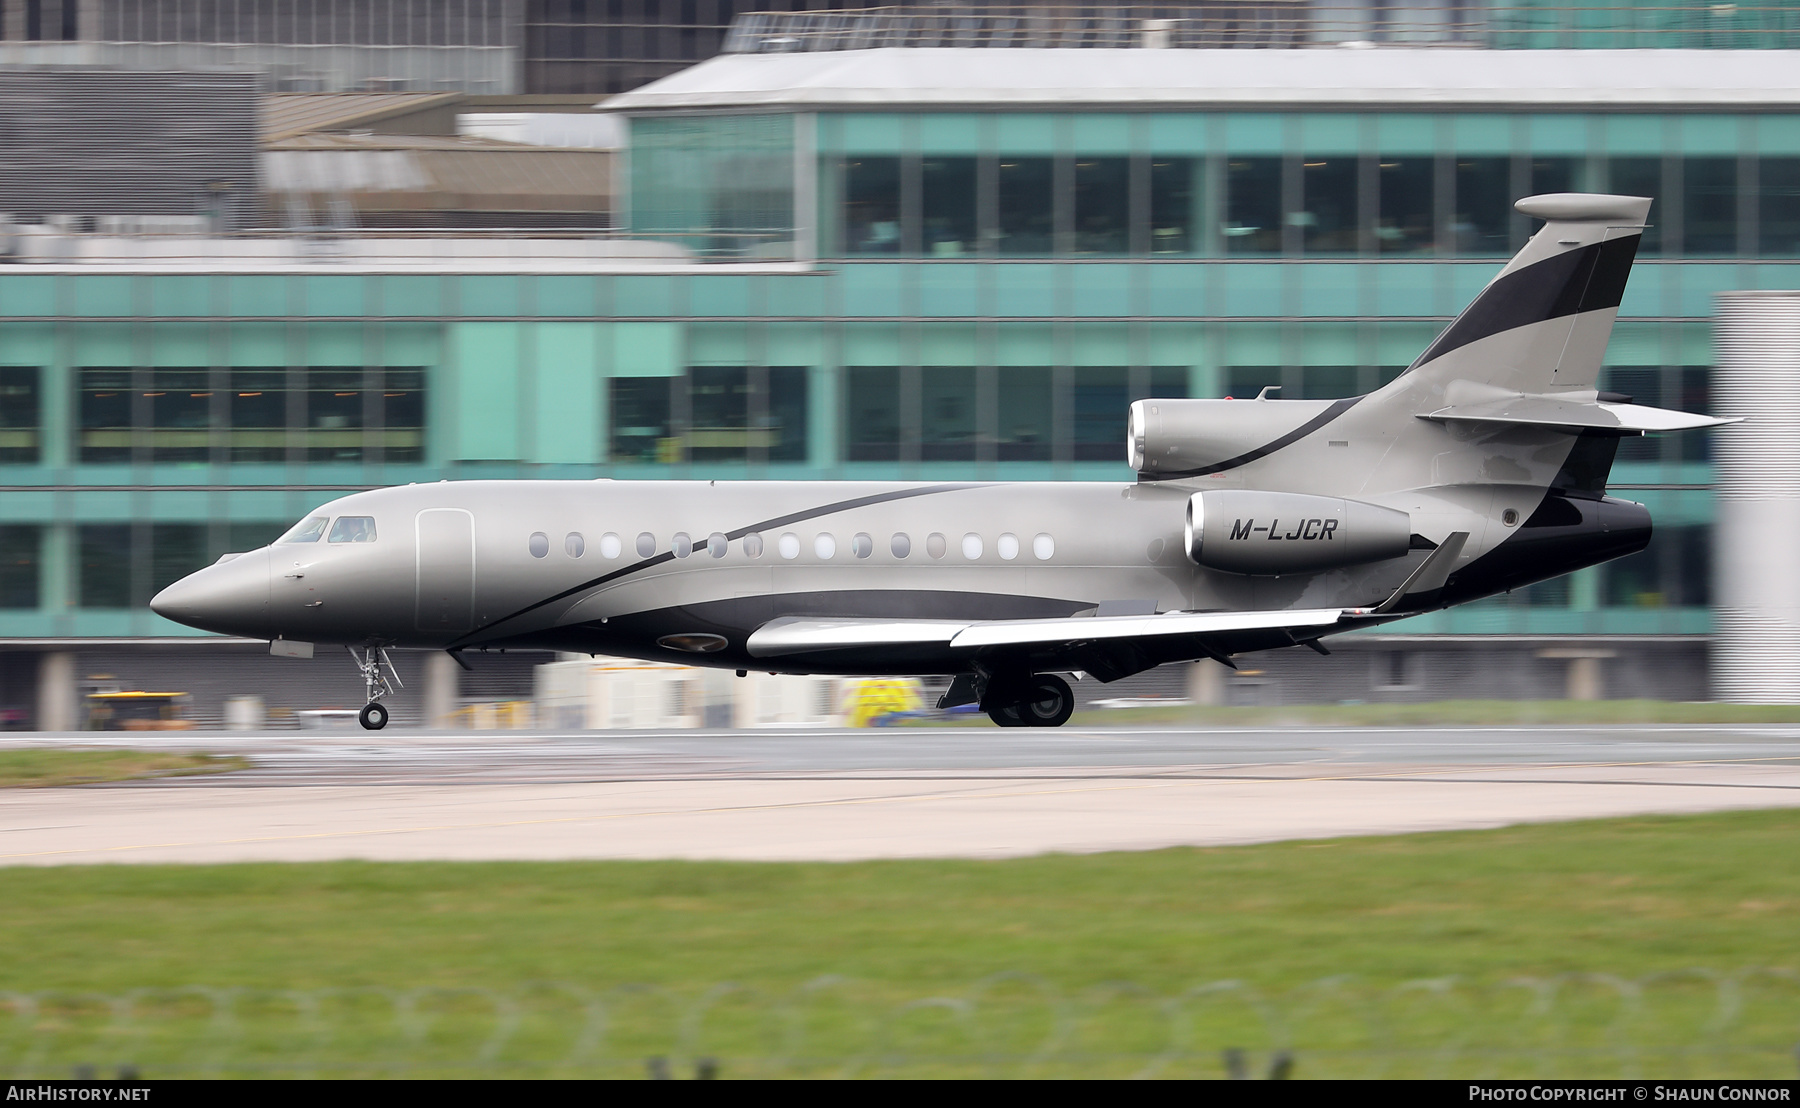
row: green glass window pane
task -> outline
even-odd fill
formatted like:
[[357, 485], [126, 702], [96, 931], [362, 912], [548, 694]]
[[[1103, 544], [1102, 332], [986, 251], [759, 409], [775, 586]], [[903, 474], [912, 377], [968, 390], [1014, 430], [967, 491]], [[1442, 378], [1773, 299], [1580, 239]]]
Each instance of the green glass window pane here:
[[617, 377], [610, 380], [611, 450], [614, 462], [644, 464], [672, 464], [680, 460], [680, 441], [673, 437], [671, 417], [671, 389], [684, 381], [679, 377], [632, 378]]
[[1733, 158], [1690, 158], [1683, 163], [1683, 249], [1687, 255], [1731, 255], [1737, 252], [1738, 187], [1737, 160]]
[[869, 156], [844, 160], [844, 240], [846, 253], [851, 255], [894, 254], [899, 251], [901, 240], [900, 215], [900, 161], [898, 157]]
[[459, 313], [464, 316], [510, 317], [519, 315], [519, 277], [514, 275], [464, 275], [459, 278]]
[[1459, 157], [1456, 162], [1455, 185], [1455, 213], [1452, 229], [1457, 254], [1472, 256], [1492, 256], [1510, 253], [1510, 228], [1513, 200], [1510, 184], [1510, 160], [1503, 157]]
[[998, 371], [998, 417], [996, 431], [996, 458], [1001, 461], [1048, 461], [1052, 457], [1053, 435], [1053, 372], [1047, 367], [1000, 367]]
[[1302, 184], [1302, 208], [1291, 217], [1303, 229], [1303, 249], [1309, 254], [1349, 254], [1357, 250], [1357, 159], [1351, 155], [1308, 157], [1303, 163]]
[[81, 368], [76, 371], [79, 392], [77, 404], [80, 429], [79, 461], [88, 464], [115, 464], [131, 462], [134, 400], [136, 394], [130, 368], [106, 367], [102, 368]]
[[809, 390], [810, 370], [804, 366], [776, 366], [768, 369], [769, 390], [765, 434], [768, 460], [772, 462], [804, 462], [808, 459], [809, 439]]
[[280, 463], [286, 458], [288, 375], [285, 370], [273, 368], [231, 369], [229, 376], [230, 394], [228, 407], [230, 423], [228, 456], [233, 463]]
[[1539, 195], [1575, 191], [1576, 172], [1578, 159], [1571, 157], [1533, 157], [1530, 168], [1531, 195]]
[[1078, 367], [1073, 370], [1071, 406], [1074, 438], [1072, 452], [1075, 461], [1118, 461], [1124, 458], [1124, 437], [1129, 408], [1129, 372], [1123, 367]]
[[210, 419], [214, 395], [206, 368], [150, 370], [149, 389], [143, 394], [149, 403], [151, 427], [151, 458], [156, 463], [206, 463], [210, 454]]
[[132, 278], [123, 276], [103, 276], [81, 275], [75, 278], [75, 314], [86, 316], [132, 316]]
[[0, 367], [0, 464], [36, 464], [40, 455], [40, 425], [41, 411], [40, 384], [41, 370], [36, 367]]
[[40, 558], [42, 527], [31, 524], [0, 524], [0, 610], [36, 609], [40, 604]]
[[1227, 162], [1226, 183], [1226, 219], [1222, 232], [1227, 252], [1233, 254], [1277, 254], [1282, 249], [1280, 158], [1232, 156]]
[[745, 316], [751, 313], [749, 294], [751, 278], [714, 274], [706, 274], [689, 278], [690, 312], [696, 316]]
[[1302, 385], [1300, 399], [1339, 399], [1358, 395], [1361, 391], [1359, 366], [1306, 366], [1301, 369]]
[[381, 413], [383, 430], [382, 441], [383, 457], [386, 462], [394, 464], [415, 464], [423, 461], [427, 404], [427, 371], [422, 367], [387, 367], [381, 370], [381, 395], [378, 409]]
[[226, 529], [225, 548], [216, 553], [240, 553], [255, 550], [271, 544], [291, 527], [291, 522], [274, 521], [248, 522], [232, 521]]
[[353, 274], [335, 274], [326, 276], [307, 276], [302, 279], [306, 314], [310, 316], [329, 316], [360, 317], [366, 312], [367, 298], [364, 288], [366, 278]]
[[695, 461], [744, 461], [747, 457], [749, 444], [750, 389], [749, 372], [745, 367], [693, 367], [687, 380], [691, 416], [687, 438], [688, 456]]
[[[1659, 198], [1662, 194], [1662, 159], [1658, 157], [1614, 157], [1608, 161], [1609, 189], [1613, 194]], [[1666, 207], [1659, 201], [1652, 205], [1650, 224], [1643, 233], [1639, 248], [1639, 255], [1656, 255], [1662, 252], [1661, 209]]]
[[845, 370], [844, 431], [846, 461], [898, 461], [900, 456], [901, 411], [900, 400], [900, 370], [894, 367], [850, 367]]
[[1182, 157], [1156, 157], [1150, 163], [1149, 251], [1157, 255], [1181, 255], [1194, 252], [1199, 242], [1197, 159]]
[[1122, 157], [1097, 157], [1079, 156], [1074, 164], [1074, 249], [1077, 254], [1123, 255], [1128, 251], [1130, 243], [1130, 159]]
[[980, 117], [973, 115], [925, 114], [917, 117], [919, 151], [928, 155], [952, 154], [973, 155], [980, 153]]
[[1283, 385], [1283, 371], [1281, 366], [1234, 366], [1229, 368], [1226, 375], [1228, 383], [1227, 398], [1248, 399], [1257, 397], [1264, 387]]
[[132, 528], [125, 524], [84, 524], [77, 527], [77, 601], [80, 608], [126, 608], [131, 606]]
[[1379, 159], [1377, 175], [1379, 193], [1377, 224], [1375, 230], [1376, 250], [1383, 254], [1418, 254], [1431, 252], [1435, 249], [1434, 159], [1426, 155], [1384, 155]]
[[1046, 157], [1022, 157], [1002, 156], [998, 163], [999, 253], [1007, 255], [1043, 256], [1051, 253], [1054, 244], [1053, 159]]
[[436, 275], [391, 275], [380, 278], [381, 311], [387, 316], [439, 316], [443, 314], [441, 299], [442, 279]]
[[1759, 165], [1759, 253], [1768, 256], [1800, 256], [1800, 157], [1764, 157]]
[[921, 372], [921, 429], [920, 458], [929, 461], [971, 461], [975, 459], [976, 437], [976, 371], [969, 367], [924, 367]]
[[539, 275], [535, 280], [536, 313], [541, 316], [571, 316], [586, 319], [595, 315], [595, 282], [593, 277], [576, 275]]
[[923, 253], [929, 256], [954, 257], [975, 253], [978, 249], [976, 187], [976, 159], [972, 157], [930, 157], [921, 162], [921, 196], [923, 219], [921, 239]]
[[210, 284], [212, 279], [208, 277], [165, 274], [157, 277], [150, 284], [152, 311], [159, 316], [186, 316], [211, 314]]
[[304, 434], [308, 460], [315, 463], [360, 463], [364, 458], [364, 370], [357, 367], [310, 367], [306, 373], [306, 430]]
[[[152, 595], [178, 580], [204, 567], [210, 560], [207, 555], [207, 525], [191, 523], [159, 524], [151, 525], [151, 575], [149, 590]], [[138, 603], [146, 603], [149, 597], [135, 598]]]
[[288, 295], [287, 278], [273, 275], [235, 274], [226, 278], [226, 290], [230, 316], [284, 316], [288, 314]]
[[42, 316], [55, 314], [55, 297], [57, 277], [8, 274], [0, 279], [0, 313], [9, 316]]

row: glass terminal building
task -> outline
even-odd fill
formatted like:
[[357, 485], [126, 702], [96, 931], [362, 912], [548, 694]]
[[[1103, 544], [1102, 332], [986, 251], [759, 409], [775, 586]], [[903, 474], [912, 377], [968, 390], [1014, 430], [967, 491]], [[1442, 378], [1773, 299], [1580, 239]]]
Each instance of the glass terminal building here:
[[[1579, 190], [1655, 196], [1650, 229], [1624, 301], [1601, 387], [1662, 407], [1707, 411], [1717, 292], [1800, 287], [1800, 97], [1791, 50], [1165, 49], [1149, 33], [1133, 47], [1082, 49], [1009, 44], [860, 46], [855, 35], [809, 40], [777, 20], [734, 34], [725, 54], [605, 103], [630, 117], [627, 235], [578, 240], [203, 238], [176, 248], [94, 236], [39, 262], [0, 269], [0, 647], [11, 647], [4, 697], [31, 712], [36, 653], [132, 650], [193, 635], [146, 609], [155, 590], [221, 554], [266, 542], [313, 506], [353, 488], [482, 477], [1126, 480], [1125, 406], [1149, 396], [1343, 397], [1370, 390], [1400, 373], [1533, 229], [1510, 205], [1525, 194]], [[1649, 506], [1658, 528], [1646, 552], [1554, 582], [1385, 628], [1382, 649], [1475, 650], [1522, 642], [1546, 658], [1563, 636], [1605, 636], [1619, 653], [1655, 647], [1668, 664], [1640, 680], [1671, 695], [1704, 696], [1713, 503], [1705, 435], [1626, 440], [1612, 488]], [[1326, 699], [1422, 686], [1405, 661], [1319, 692]]]

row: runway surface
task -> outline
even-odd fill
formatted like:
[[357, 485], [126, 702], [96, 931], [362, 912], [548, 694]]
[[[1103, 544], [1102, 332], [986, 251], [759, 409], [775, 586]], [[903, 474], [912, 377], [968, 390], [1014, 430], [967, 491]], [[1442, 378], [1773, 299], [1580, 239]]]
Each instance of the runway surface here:
[[1635, 727], [1000, 731], [995, 729], [771, 730], [731, 732], [317, 732], [8, 736], [0, 746], [77, 745], [210, 750], [246, 754], [254, 768], [226, 775], [71, 788], [0, 790], [0, 865], [112, 862], [641, 858], [828, 860], [898, 857], [993, 857], [1425, 831], [1616, 815], [1800, 806], [1800, 726]]

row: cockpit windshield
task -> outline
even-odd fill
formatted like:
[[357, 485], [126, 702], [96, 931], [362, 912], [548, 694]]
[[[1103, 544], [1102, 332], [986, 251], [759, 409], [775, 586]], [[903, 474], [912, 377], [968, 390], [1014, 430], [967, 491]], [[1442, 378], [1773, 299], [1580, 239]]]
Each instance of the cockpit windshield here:
[[328, 541], [332, 543], [373, 543], [376, 538], [375, 520], [371, 517], [345, 516], [338, 518], [331, 529]]
[[330, 516], [311, 516], [297, 524], [279, 539], [278, 543], [307, 543], [316, 542], [323, 538]]

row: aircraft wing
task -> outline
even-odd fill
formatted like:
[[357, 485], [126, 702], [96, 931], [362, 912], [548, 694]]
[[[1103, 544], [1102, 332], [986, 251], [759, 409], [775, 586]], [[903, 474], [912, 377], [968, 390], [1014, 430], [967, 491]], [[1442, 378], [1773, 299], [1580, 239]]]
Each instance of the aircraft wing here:
[[885, 646], [933, 645], [972, 650], [995, 647], [1059, 646], [1078, 643], [1268, 629], [1328, 627], [1336, 624], [1348, 613], [1342, 608], [1245, 612], [1177, 612], [1152, 615], [1098, 616], [979, 621], [777, 618], [752, 633], [746, 646], [752, 656], [769, 657], [824, 651]]
[[1662, 432], [1714, 427], [1739, 422], [1741, 418], [1718, 418], [1629, 403], [1581, 402], [1540, 395], [1517, 395], [1505, 398], [1453, 405], [1420, 415], [1423, 419], [1438, 421], [1454, 420], [1572, 428], [1590, 428], [1632, 432]]

